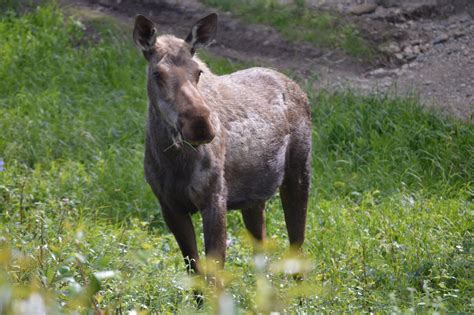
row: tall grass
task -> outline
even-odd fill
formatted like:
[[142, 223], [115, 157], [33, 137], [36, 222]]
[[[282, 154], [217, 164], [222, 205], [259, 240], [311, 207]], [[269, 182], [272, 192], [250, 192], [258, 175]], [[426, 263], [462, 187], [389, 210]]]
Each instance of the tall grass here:
[[383, 96], [356, 97], [350, 93], [336, 94], [321, 93], [317, 97], [312, 94], [314, 133], [314, 176], [315, 188], [322, 198], [344, 197], [349, 195], [358, 196], [365, 191], [378, 191], [385, 196], [400, 192], [418, 191], [428, 195], [447, 196], [458, 195], [460, 191], [466, 191], [472, 188], [474, 176], [474, 142], [472, 125], [464, 124], [421, 108], [416, 99], [391, 99]]
[[[156, 201], [143, 179], [142, 160], [146, 97], [142, 56], [132, 47], [131, 41], [106, 23], [94, 30], [78, 20], [64, 16], [57, 7], [49, 5], [23, 15], [11, 12], [0, 17], [0, 158], [4, 163], [0, 170], [0, 312], [16, 313], [19, 309], [45, 307], [51, 313], [93, 310], [169, 312], [196, 312], [190, 280], [186, 277], [178, 247], [164, 226]], [[304, 260], [285, 259], [286, 237], [283, 215], [277, 197], [267, 204], [269, 242], [265, 251], [267, 258], [257, 257], [253, 263], [252, 249], [238, 212], [230, 213], [228, 219], [228, 261], [224, 274], [226, 295], [212, 302], [212, 292], [208, 292], [204, 311], [226, 306], [234, 311], [333, 312], [471, 312], [473, 303], [472, 259], [473, 207], [472, 203], [474, 127], [424, 110], [413, 100], [325, 93], [314, 94], [309, 81], [306, 87], [312, 104], [314, 125], [313, 182], [309, 210]], [[205, 54], [211, 67], [218, 73], [234, 71], [242, 66]], [[307, 279], [300, 284], [284, 273], [288, 266], [305, 269]], [[200, 248], [203, 242], [200, 218], [195, 216]], [[91, 31], [100, 32], [100, 41], [92, 42], [88, 37]]]

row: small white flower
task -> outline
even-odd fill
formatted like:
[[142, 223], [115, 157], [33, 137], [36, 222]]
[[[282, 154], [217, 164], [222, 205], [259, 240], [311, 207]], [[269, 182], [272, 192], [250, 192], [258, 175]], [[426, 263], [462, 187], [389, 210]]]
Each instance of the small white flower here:
[[262, 272], [264, 271], [267, 264], [267, 259], [265, 255], [261, 254], [258, 254], [254, 256], [254, 264], [257, 271]]
[[115, 277], [118, 275], [118, 271], [108, 270], [107, 271], [103, 271], [95, 272], [94, 275], [98, 280], [102, 280]]
[[228, 293], [224, 293], [220, 295], [219, 300], [219, 314], [223, 314], [228, 315], [237, 314], [234, 302], [231, 295], [227, 294]]
[[19, 301], [14, 304], [14, 312], [12, 312], [16, 314], [33, 315], [47, 315], [46, 307], [45, 303], [41, 295], [37, 293], [32, 293], [28, 299]]

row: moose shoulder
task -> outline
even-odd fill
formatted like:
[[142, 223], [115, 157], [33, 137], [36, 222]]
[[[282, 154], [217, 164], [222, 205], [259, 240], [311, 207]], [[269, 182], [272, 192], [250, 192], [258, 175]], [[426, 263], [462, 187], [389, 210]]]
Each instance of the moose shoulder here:
[[175, 237], [190, 269], [199, 271], [198, 254], [191, 214], [199, 211], [203, 218], [205, 252], [223, 265], [225, 260], [226, 240], [226, 209], [240, 209], [247, 229], [258, 242], [265, 238], [265, 222], [264, 213], [265, 203], [279, 188], [291, 247], [300, 248], [304, 239], [307, 204], [311, 173], [311, 127], [310, 108], [305, 94], [294, 82], [282, 74], [266, 68], [253, 68], [222, 76], [215, 75], [194, 53], [198, 47], [209, 44], [215, 37], [217, 26], [217, 14], [212, 14], [195, 23], [186, 39], [182, 40], [170, 35], [157, 36], [157, 31], [153, 22], [141, 15], [137, 16], [133, 35], [136, 45], [140, 48], [148, 62], [147, 87], [149, 101], [145, 155], [145, 176], [160, 203], [164, 219]]

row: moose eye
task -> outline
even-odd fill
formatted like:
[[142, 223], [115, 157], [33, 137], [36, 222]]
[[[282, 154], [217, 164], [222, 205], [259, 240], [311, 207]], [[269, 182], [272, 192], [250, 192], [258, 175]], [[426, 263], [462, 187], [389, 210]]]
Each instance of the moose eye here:
[[153, 75], [153, 77], [156, 83], [157, 82], [159, 84], [161, 84], [163, 80], [163, 76], [159, 73], [158, 72], [154, 72]]
[[200, 77], [203, 72], [202, 70], [198, 70], [195, 75], [196, 81], [197, 82], [198, 82]]

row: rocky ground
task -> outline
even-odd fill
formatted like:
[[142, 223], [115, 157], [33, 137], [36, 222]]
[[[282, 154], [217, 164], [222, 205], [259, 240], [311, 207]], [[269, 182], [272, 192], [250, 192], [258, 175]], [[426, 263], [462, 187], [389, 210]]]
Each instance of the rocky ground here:
[[[366, 1], [361, 4], [351, 0], [313, 1], [308, 2], [313, 9], [337, 11], [341, 18], [357, 25], [362, 35], [375, 45], [380, 52], [381, 57], [372, 62], [362, 61], [341, 52], [317, 47], [307, 43], [293, 43], [283, 38], [271, 27], [247, 24], [228, 12], [219, 12], [219, 29], [217, 41], [210, 49], [214, 54], [240, 61], [286, 70], [303, 79], [310, 76], [315, 79], [315, 89], [325, 88], [330, 89], [350, 88], [361, 93], [381, 92], [399, 95], [417, 94], [427, 106], [436, 106], [449, 114], [474, 123], [474, 0], [392, 0]], [[63, 4], [115, 16], [132, 26], [134, 14], [140, 13], [150, 16], [157, 22], [160, 32], [185, 36], [194, 21], [210, 12], [218, 10], [206, 7], [196, 0], [63, 0]]]
[[380, 30], [389, 28], [387, 39], [379, 44], [379, 49], [390, 55], [391, 64], [364, 73], [360, 87], [367, 90], [373, 87], [374, 81], [383, 89], [389, 89], [403, 94], [409, 92], [417, 93], [426, 104], [437, 106], [450, 113], [469, 121], [474, 122], [474, 1], [425, 0], [417, 1], [393, 1], [392, 5], [389, 0], [385, 6], [374, 4], [371, 7], [373, 11], [361, 15], [356, 9], [370, 5], [350, 6], [343, 9], [353, 15], [358, 15], [359, 25], [364, 25], [363, 18], [367, 24], [377, 22]]

